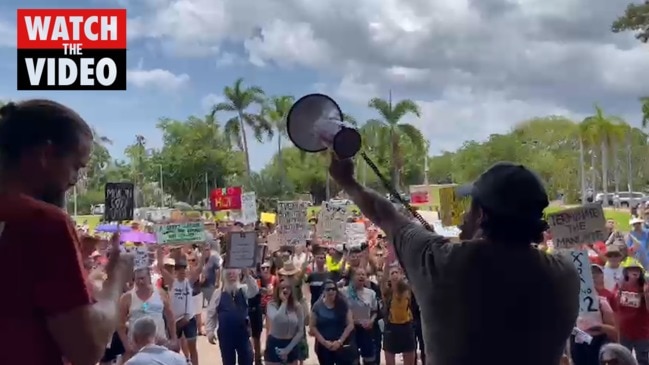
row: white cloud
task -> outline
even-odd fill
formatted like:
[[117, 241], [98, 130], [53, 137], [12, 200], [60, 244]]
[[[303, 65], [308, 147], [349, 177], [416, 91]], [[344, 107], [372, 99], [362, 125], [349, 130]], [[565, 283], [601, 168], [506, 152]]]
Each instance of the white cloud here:
[[167, 70], [159, 69], [152, 69], [150, 70], [128, 70], [127, 77], [128, 82], [139, 88], [148, 88], [166, 91], [175, 91], [182, 88], [188, 84], [190, 80], [189, 74], [175, 74]]
[[[610, 23], [625, 10], [626, 3], [607, 0], [429, 0], [370, 0], [317, 2], [300, 0], [267, 0], [262, 2], [251, 0], [147, 0], [141, 17], [133, 21], [134, 36], [157, 40], [191, 56], [197, 55], [189, 49], [196, 47], [212, 53], [226, 45], [243, 46], [248, 62], [259, 67], [273, 65], [287, 68], [298, 67], [314, 71], [337, 96], [364, 107], [371, 97], [384, 95], [390, 89], [406, 90], [409, 98], [420, 101], [425, 115], [418, 123], [431, 140], [437, 140], [439, 146], [456, 146], [468, 138], [484, 138], [497, 131], [503, 132], [524, 118], [554, 114], [581, 116], [592, 111], [592, 105], [597, 102], [609, 113], [621, 115], [638, 115], [638, 96], [649, 95], [649, 74], [645, 72], [648, 48], [634, 39], [632, 34], [612, 34]], [[229, 64], [229, 57], [222, 53], [216, 64]]]
[[221, 95], [213, 94], [209, 94], [204, 96], [201, 100], [201, 106], [204, 111], [207, 112], [211, 111], [212, 107], [217, 104], [225, 101], [225, 98]]

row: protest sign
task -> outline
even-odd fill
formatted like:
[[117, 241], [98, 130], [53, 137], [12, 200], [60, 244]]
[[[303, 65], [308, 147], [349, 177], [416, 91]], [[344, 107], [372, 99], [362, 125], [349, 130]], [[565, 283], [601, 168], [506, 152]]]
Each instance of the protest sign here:
[[359, 246], [363, 243], [367, 241], [367, 235], [364, 223], [345, 223], [345, 231], [346, 243], [350, 246]]
[[552, 235], [553, 243], [556, 249], [571, 249], [582, 245], [606, 240], [608, 236], [605, 225], [606, 221], [602, 206], [596, 203], [568, 209], [556, 213], [548, 214], [547, 219]]
[[225, 259], [225, 267], [229, 268], [244, 269], [255, 267], [257, 260], [257, 233], [253, 231], [248, 232], [231, 232], [227, 237], [227, 253]]
[[279, 250], [281, 246], [279, 241], [279, 237], [277, 233], [273, 233], [268, 235], [267, 234], [266, 240], [267, 248], [270, 253], [275, 252]]
[[202, 222], [189, 222], [185, 223], [180, 223], [156, 225], [155, 230], [156, 237], [159, 244], [166, 244], [171, 245], [176, 244], [199, 243], [206, 241], [206, 235], [204, 226]]
[[305, 244], [309, 236], [309, 228], [307, 218], [307, 213], [308, 203], [301, 201], [280, 201], [278, 204], [278, 230], [282, 245], [290, 245]]
[[111, 222], [115, 222], [133, 220], [134, 212], [134, 183], [109, 183], [111, 182], [105, 184], [105, 207], [104, 220]]
[[244, 224], [244, 225], [257, 223], [258, 218], [256, 196], [256, 192], [246, 192], [241, 195], [241, 211], [233, 211], [231, 214], [233, 220], [238, 221]]
[[120, 247], [120, 251], [124, 253], [132, 254], [134, 259], [134, 269], [137, 270], [147, 268], [151, 265], [151, 259], [150, 252], [148, 246], [142, 244], [138, 245], [132, 244], [125, 244]]
[[601, 323], [601, 315], [599, 309], [599, 296], [595, 289], [592, 275], [591, 266], [588, 256], [588, 251], [579, 249], [581, 250], [566, 250], [561, 253], [568, 256], [575, 266], [579, 274], [580, 280], [579, 307], [579, 315], [577, 323], [577, 327], [583, 330], [588, 329], [593, 326]]
[[210, 193], [210, 202], [212, 211], [229, 210], [240, 210], [242, 207], [242, 187], [228, 187], [226, 188], [213, 189]]
[[345, 238], [345, 223], [348, 215], [346, 206], [341, 204], [329, 201], [324, 201], [318, 214], [318, 220], [316, 228], [317, 237], [323, 240], [330, 241], [333, 243], [342, 243]]

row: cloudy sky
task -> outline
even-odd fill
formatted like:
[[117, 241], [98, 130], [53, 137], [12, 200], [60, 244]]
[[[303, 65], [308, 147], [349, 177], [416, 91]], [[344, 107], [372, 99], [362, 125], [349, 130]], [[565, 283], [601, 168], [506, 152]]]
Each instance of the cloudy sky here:
[[[4, 78], [0, 84], [0, 99], [51, 98], [76, 108], [100, 133], [114, 140], [111, 152], [119, 158], [125, 146], [133, 142], [136, 134], [144, 134], [153, 146], [159, 146], [161, 136], [154, 126], [159, 117], [183, 118], [207, 113], [210, 105], [221, 99], [222, 88], [240, 77], [274, 95], [290, 94], [297, 96], [316, 91], [328, 93], [338, 99], [343, 109], [361, 121], [374, 116], [366, 107], [369, 97], [386, 97], [391, 89], [395, 99], [412, 98], [420, 104], [423, 115], [407, 120], [421, 128], [431, 145], [431, 153], [455, 149], [468, 139], [482, 139], [492, 133], [505, 132], [523, 119], [559, 113], [579, 120], [592, 111], [595, 102], [609, 113], [622, 116], [635, 125], [639, 125], [639, 96], [649, 95], [649, 47], [636, 41], [631, 34], [611, 34], [610, 23], [626, 7], [626, 1], [596, 0], [333, 0], [62, 0], [60, 7], [126, 7], [129, 15], [129, 89], [125, 92], [16, 92], [15, 87], [15, 8], [51, 7], [51, 0], [7, 0], [0, 7], [0, 67]], [[252, 167], [259, 171], [274, 152], [274, 143], [252, 145]]]

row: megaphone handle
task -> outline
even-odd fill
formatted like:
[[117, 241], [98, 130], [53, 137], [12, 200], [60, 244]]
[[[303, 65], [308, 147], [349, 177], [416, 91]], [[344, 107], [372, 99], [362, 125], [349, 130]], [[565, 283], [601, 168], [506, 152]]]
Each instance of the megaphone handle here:
[[401, 195], [392, 185], [381, 173], [378, 168], [368, 156], [365, 152], [360, 152], [360, 154], [364, 160], [374, 172], [377, 176], [386, 190], [400, 202], [412, 215], [415, 218], [429, 231], [434, 232], [434, 230], [426, 220], [406, 201], [401, 197]]

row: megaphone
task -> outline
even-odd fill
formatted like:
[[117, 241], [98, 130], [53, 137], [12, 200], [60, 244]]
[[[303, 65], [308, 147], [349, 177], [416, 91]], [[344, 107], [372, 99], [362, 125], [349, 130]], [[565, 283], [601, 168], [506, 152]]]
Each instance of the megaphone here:
[[[330, 97], [323, 94], [315, 93], [304, 96], [293, 104], [287, 116], [287, 134], [294, 145], [302, 151], [314, 153], [324, 151], [328, 149], [333, 150], [339, 159], [345, 159], [353, 157], [360, 151], [362, 143], [361, 137], [358, 130], [343, 120], [343, 114], [338, 104]], [[411, 206], [381, 173], [378, 168], [364, 152], [360, 152], [360, 155], [366, 163], [374, 172], [387, 190], [418, 220], [428, 229], [432, 231], [433, 229], [423, 217], [415, 210]]]
[[357, 129], [343, 120], [343, 114], [338, 104], [330, 96], [315, 93], [304, 96], [294, 103], [287, 116], [287, 134], [294, 145], [301, 150], [307, 152], [319, 152], [329, 149], [335, 152], [339, 158], [344, 159], [353, 157], [360, 151], [362, 142], [361, 137]]

